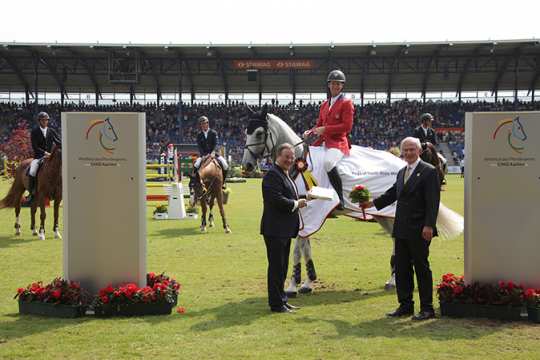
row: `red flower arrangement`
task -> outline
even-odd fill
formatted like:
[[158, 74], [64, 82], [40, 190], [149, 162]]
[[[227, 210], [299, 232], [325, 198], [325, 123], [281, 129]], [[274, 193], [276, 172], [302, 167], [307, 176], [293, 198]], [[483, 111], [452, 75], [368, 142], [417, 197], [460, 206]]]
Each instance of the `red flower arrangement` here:
[[491, 305], [502, 305], [519, 306], [523, 305], [525, 297], [524, 287], [520, 284], [516, 284], [511, 281], [499, 281], [498, 284], [481, 284], [479, 283], [465, 284], [463, 276], [457, 276], [451, 273], [443, 275], [442, 280], [437, 287], [438, 296], [441, 303], [453, 303]]
[[93, 307], [100, 307], [106, 304], [125, 304], [148, 303], [155, 303], [159, 302], [163, 303], [176, 304], [179, 291], [181, 286], [176, 280], [172, 279], [164, 274], [157, 275], [151, 272], [147, 274], [147, 283], [145, 287], [139, 287], [133, 283], [122, 284], [118, 287], [114, 287], [110, 284], [104, 288], [100, 289], [98, 295], [94, 298]]
[[540, 308], [540, 289], [537, 289], [529, 288], [525, 290], [524, 295], [525, 300], [528, 306], [532, 308]]
[[18, 298], [22, 302], [38, 302], [68, 305], [81, 305], [86, 302], [87, 298], [83, 292], [78, 282], [70, 281], [60, 278], [55, 278], [51, 283], [44, 286], [41, 281], [32, 283], [25, 288], [19, 288], [14, 298]]

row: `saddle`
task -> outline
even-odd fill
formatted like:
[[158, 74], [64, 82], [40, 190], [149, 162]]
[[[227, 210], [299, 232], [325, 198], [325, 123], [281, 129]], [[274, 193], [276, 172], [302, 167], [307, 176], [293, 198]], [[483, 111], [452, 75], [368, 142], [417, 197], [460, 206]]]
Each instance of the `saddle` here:
[[218, 157], [211, 154], [206, 154], [208, 155], [204, 155], [201, 159], [201, 163], [199, 167], [199, 171], [200, 170], [207, 166], [211, 161], [215, 160], [216, 163], [219, 168], [222, 169], [223, 167]]

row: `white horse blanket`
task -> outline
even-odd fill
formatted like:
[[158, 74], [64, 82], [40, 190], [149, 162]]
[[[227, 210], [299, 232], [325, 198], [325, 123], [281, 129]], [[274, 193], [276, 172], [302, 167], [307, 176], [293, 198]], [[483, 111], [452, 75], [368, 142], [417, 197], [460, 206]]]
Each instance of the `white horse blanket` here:
[[[395, 183], [398, 171], [406, 165], [404, 161], [389, 152], [353, 145], [348, 156], [343, 158], [337, 165], [343, 184], [343, 194], [346, 210], [345, 214], [354, 217], [365, 220], [376, 219], [381, 223], [390, 220], [392, 224], [395, 213], [395, 203], [380, 210], [373, 207], [365, 210], [366, 219], [358, 206], [350, 201], [349, 194], [356, 185], [364, 185], [370, 192], [373, 199], [381, 195]], [[338, 195], [334, 190], [323, 167], [324, 147], [310, 147], [310, 155], [307, 160], [310, 169], [319, 186], [332, 189], [334, 195], [332, 200], [323, 200], [317, 199], [309, 201], [307, 206], [300, 210], [304, 226], [298, 236], [308, 237], [320, 229], [328, 216], [339, 203]], [[447, 208], [441, 202], [437, 223], [439, 233], [445, 238], [454, 238], [463, 232], [463, 217]], [[294, 179], [298, 189], [299, 195], [307, 195], [306, 183], [301, 175]]]

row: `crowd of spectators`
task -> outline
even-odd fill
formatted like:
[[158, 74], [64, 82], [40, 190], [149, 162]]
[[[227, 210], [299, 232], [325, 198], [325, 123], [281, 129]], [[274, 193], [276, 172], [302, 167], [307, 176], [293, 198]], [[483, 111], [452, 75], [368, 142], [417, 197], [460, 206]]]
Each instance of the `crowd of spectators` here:
[[[163, 105], [118, 103], [113, 105], [96, 105], [68, 103], [62, 107], [59, 103], [35, 106], [12, 103], [0, 103], [0, 143], [7, 141], [12, 130], [17, 127], [33, 125], [37, 111], [47, 111], [51, 117], [50, 126], [60, 129], [60, 115], [61, 111], [145, 112], [147, 133], [147, 158], [156, 158], [165, 148], [168, 143], [195, 143], [198, 131], [197, 120], [202, 115], [206, 115], [210, 120], [210, 126], [218, 132], [220, 143], [235, 162], [240, 161], [245, 141], [245, 130], [250, 112], [244, 103], [231, 102], [212, 104], [167, 104]], [[478, 111], [540, 110], [540, 102], [525, 102], [516, 104], [512, 102], [426, 102], [402, 100], [391, 103], [369, 103], [362, 107], [356, 105], [353, 130], [351, 134], [353, 143], [378, 149], [387, 149], [399, 145], [399, 141], [404, 137], [412, 134], [415, 127], [419, 125], [418, 117], [421, 113], [430, 112], [436, 117], [433, 126], [437, 131], [440, 142], [447, 143], [451, 152], [450, 156], [457, 162], [463, 155], [463, 132], [465, 111]], [[316, 123], [320, 104], [270, 105], [269, 111], [287, 122], [299, 135]]]

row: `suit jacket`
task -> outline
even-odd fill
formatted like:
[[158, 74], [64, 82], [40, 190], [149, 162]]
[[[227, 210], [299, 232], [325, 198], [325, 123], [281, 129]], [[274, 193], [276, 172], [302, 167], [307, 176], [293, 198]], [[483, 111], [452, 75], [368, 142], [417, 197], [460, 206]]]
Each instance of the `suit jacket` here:
[[295, 200], [298, 200], [297, 194], [295, 190], [295, 186], [292, 182], [288, 180], [287, 176], [279, 166], [273, 165], [263, 178], [262, 185], [262, 192], [264, 205], [260, 228], [260, 233], [265, 236], [269, 237], [290, 238], [297, 237], [300, 226], [300, 218], [298, 208], [293, 211]]
[[421, 236], [423, 226], [429, 226], [433, 228], [434, 236], [437, 236], [436, 222], [438, 213], [440, 198], [440, 183], [438, 173], [435, 167], [421, 160], [413, 172], [409, 177], [409, 180], [404, 184], [405, 167], [398, 172], [397, 179], [393, 186], [378, 198], [373, 201], [376, 208], [381, 209], [391, 204], [397, 200], [395, 219], [392, 236], [396, 238], [413, 238]]
[[218, 136], [216, 131], [212, 129], [209, 129], [207, 136], [207, 138], [205, 138], [204, 133], [200, 132], [197, 137], [197, 143], [199, 150], [200, 155], [201, 157], [211, 153], [211, 152], [215, 150], [217, 144], [217, 140]]
[[330, 101], [328, 98], [321, 106], [319, 116], [316, 127], [325, 126], [325, 132], [313, 144], [313, 146], [320, 146], [324, 142], [327, 148], [336, 148], [342, 151], [345, 155], [349, 155], [349, 141], [347, 136], [351, 131], [353, 124], [354, 106], [351, 99], [346, 98], [343, 94], [338, 99], [329, 110]]
[[60, 139], [58, 135], [55, 130], [50, 127], [47, 128], [47, 134], [45, 138], [39, 126], [32, 129], [31, 134], [31, 143], [34, 154], [34, 159], [41, 159], [45, 155], [45, 151], [50, 153], [54, 144], [60, 145], [61, 143]]
[[427, 132], [427, 136], [424, 132], [423, 128], [420, 126], [415, 129], [414, 134], [413, 136], [421, 140], [419, 141], [422, 142], [429, 142], [433, 144], [433, 145], [437, 145], [436, 135], [435, 131], [431, 128], [428, 128]]

